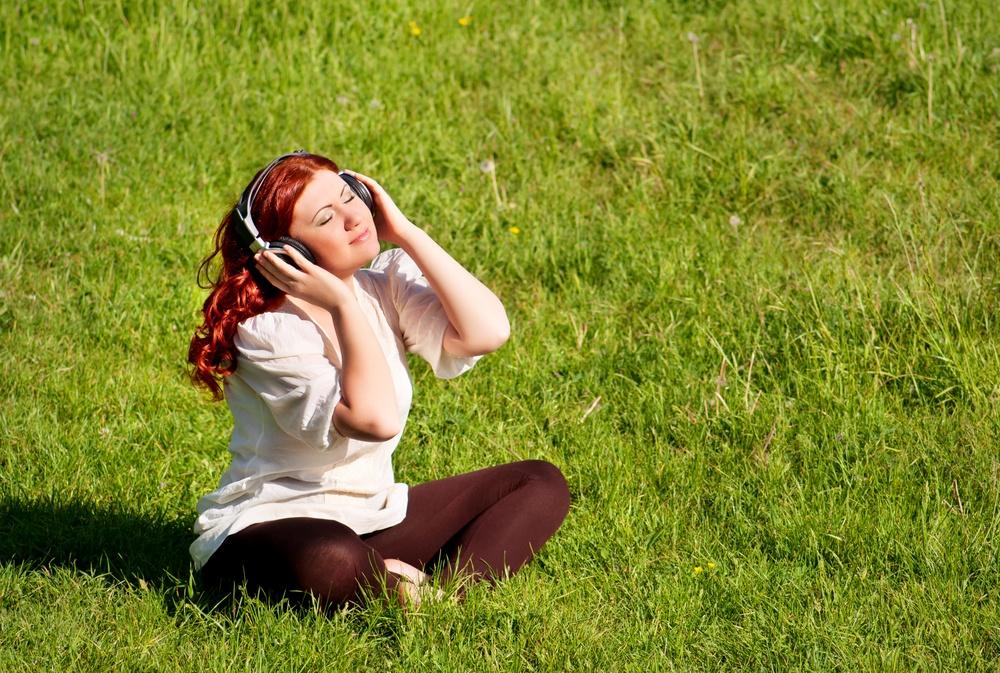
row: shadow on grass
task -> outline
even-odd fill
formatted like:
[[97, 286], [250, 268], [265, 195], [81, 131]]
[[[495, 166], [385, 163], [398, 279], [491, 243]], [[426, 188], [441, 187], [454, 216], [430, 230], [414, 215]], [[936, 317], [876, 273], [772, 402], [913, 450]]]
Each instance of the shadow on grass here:
[[[194, 538], [190, 520], [137, 512], [119, 504], [107, 506], [48, 498], [27, 500], [0, 493], [0, 564], [15, 564], [31, 572], [60, 567], [74, 571], [106, 576], [113, 581], [150, 589], [163, 595], [169, 612], [173, 613], [185, 606], [196, 606], [199, 611], [237, 615], [248, 597], [243, 587], [219, 588], [203, 586], [188, 554], [188, 546]], [[379, 633], [384, 638], [397, 638], [402, 619], [400, 609], [353, 610], [349, 621], [360, 631]], [[311, 596], [269, 597], [259, 593], [257, 597], [279, 612], [287, 610], [303, 616], [317, 609]], [[331, 615], [337, 608], [323, 610]]]
[[162, 589], [188, 584], [192, 567], [187, 550], [193, 538], [190, 521], [136, 512], [120, 505], [104, 506], [86, 502], [62, 501], [56, 498], [18, 499], [5, 494], [0, 497], [0, 563], [15, 563], [34, 569], [61, 567], [108, 575], [113, 579], [133, 584], [143, 583]]

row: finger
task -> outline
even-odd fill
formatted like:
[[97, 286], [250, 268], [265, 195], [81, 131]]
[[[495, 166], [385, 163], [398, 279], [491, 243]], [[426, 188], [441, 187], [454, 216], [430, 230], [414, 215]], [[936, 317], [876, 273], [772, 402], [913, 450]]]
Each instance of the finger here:
[[283, 291], [285, 286], [283, 282], [267, 267], [263, 264], [257, 264], [257, 268], [260, 273], [271, 285]]
[[260, 251], [254, 255], [254, 260], [255, 264], [260, 271], [273, 275], [276, 273], [272, 258], [266, 255], [266, 251]]
[[269, 263], [268, 268], [270, 272], [282, 285], [286, 292], [291, 291], [291, 288], [303, 278], [302, 271], [294, 267], [287, 259], [283, 257], [287, 248], [283, 248], [279, 249], [270, 249], [263, 252], [264, 257]]
[[288, 255], [299, 267], [299, 269], [304, 269], [304, 266], [312, 264], [300, 251], [290, 246], [286, 245], [282, 248]]
[[370, 188], [379, 188], [378, 183], [372, 178], [363, 174], [353, 171], [349, 170], [345, 170], [345, 172], [360, 180], [363, 183]]
[[259, 266], [268, 273], [271, 278], [273, 278], [276, 283], [280, 283], [283, 287], [289, 285], [294, 279], [294, 274], [300, 273], [291, 266], [282, 260], [271, 250], [266, 250], [261, 253], [263, 262]]
[[275, 249], [269, 249], [264, 253], [271, 262], [275, 272], [290, 280], [294, 279], [297, 273], [302, 273], [287, 262], [282, 256], [290, 249], [286, 246], [282, 246], [281, 250]]

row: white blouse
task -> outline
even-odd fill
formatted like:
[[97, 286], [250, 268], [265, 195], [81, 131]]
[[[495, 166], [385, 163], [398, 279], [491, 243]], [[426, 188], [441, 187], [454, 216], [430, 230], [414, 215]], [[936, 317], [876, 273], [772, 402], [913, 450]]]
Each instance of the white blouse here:
[[[228, 535], [259, 522], [301, 516], [337, 520], [361, 534], [393, 526], [405, 518], [408, 486], [394, 481], [391, 457], [403, 432], [381, 443], [343, 437], [332, 424], [333, 411], [340, 399], [341, 363], [329, 336], [288, 297], [276, 310], [253, 316], [238, 325], [234, 341], [238, 352], [237, 370], [223, 381], [224, 393], [235, 422], [228, 448], [233, 457], [216, 490], [199, 499], [194, 531], [198, 536], [189, 548], [196, 567], [200, 569]], [[449, 322], [442, 305], [415, 262], [400, 248], [385, 251], [352, 278], [358, 302], [388, 361], [403, 428], [412, 401], [412, 385], [405, 353], [414, 352], [425, 359], [439, 378], [452, 378], [470, 369], [480, 357], [456, 357], [443, 350], [442, 341]]]

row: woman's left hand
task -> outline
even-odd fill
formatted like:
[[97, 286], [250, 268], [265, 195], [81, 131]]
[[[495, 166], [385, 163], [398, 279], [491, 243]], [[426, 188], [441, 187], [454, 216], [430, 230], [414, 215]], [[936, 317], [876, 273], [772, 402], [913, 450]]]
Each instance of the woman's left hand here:
[[355, 177], [364, 184], [372, 195], [375, 208], [374, 220], [379, 240], [385, 242], [400, 246], [407, 230], [415, 227], [400, 210], [385, 190], [374, 179], [351, 170], [345, 170], [345, 172]]

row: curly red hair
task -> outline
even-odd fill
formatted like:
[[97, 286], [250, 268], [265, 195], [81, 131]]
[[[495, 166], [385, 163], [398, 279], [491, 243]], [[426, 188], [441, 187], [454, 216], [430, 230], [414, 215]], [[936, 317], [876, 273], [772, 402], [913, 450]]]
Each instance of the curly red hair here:
[[[189, 346], [188, 362], [195, 367], [190, 374], [193, 385], [207, 388], [215, 402], [223, 399], [222, 381], [237, 369], [237, 356], [234, 338], [237, 325], [252, 316], [274, 309], [283, 301], [284, 293], [272, 286], [252, 264], [252, 252], [237, 242], [235, 227], [241, 227], [234, 205], [224, 217], [214, 236], [214, 249], [200, 264], [197, 275], [198, 286], [211, 291], [202, 306], [203, 322], [196, 330]], [[254, 200], [251, 214], [262, 239], [270, 241], [288, 235], [295, 203], [315, 173], [324, 170], [340, 172], [335, 162], [325, 157], [311, 154], [300, 154], [285, 159], [275, 166], [264, 180]], [[211, 277], [209, 268], [214, 258], [221, 254], [222, 263], [215, 276]]]

